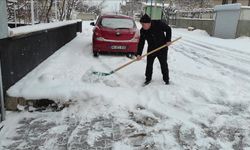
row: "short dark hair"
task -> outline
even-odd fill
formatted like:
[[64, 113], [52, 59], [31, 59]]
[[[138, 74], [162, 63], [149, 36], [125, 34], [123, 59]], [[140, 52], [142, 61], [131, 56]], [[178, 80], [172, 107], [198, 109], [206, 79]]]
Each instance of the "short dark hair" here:
[[143, 23], [150, 23], [151, 22], [151, 18], [145, 13], [140, 19], [140, 22]]

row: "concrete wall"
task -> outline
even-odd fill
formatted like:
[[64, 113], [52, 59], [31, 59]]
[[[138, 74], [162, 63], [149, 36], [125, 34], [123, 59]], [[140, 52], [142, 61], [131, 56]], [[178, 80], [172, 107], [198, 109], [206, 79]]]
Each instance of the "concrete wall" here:
[[249, 36], [250, 38], [250, 20], [239, 20], [237, 28], [236, 37], [245, 36]]
[[[214, 25], [214, 20], [204, 20], [180, 19], [174, 19], [170, 20], [169, 24], [174, 26], [178, 28], [186, 28], [190, 26], [195, 27], [197, 29], [205, 30], [208, 34], [213, 35]], [[236, 34], [236, 38], [242, 36], [249, 36], [250, 38], [250, 20], [239, 20], [238, 23]]]
[[23, 35], [15, 36], [10, 38], [0, 39], [0, 57], [2, 62], [1, 66], [2, 68], [3, 88], [4, 94], [8, 88], [14, 84], [28, 73], [57, 50], [75, 37], [77, 32], [81, 30], [81, 22], [72, 24], [51, 29], [43, 30]]
[[[191, 26], [196, 28], [194, 29], [198, 29], [205, 30], [208, 34], [213, 35], [214, 25], [214, 20], [201, 20], [183, 19], [172, 19], [169, 24], [174, 26], [178, 28], [186, 28]], [[236, 38], [242, 36], [249, 36], [250, 38], [250, 20], [239, 20], [236, 33]]]
[[241, 7], [240, 21], [239, 19], [237, 28], [236, 37], [245, 36], [249, 36], [250, 38], [250, 7]]
[[169, 23], [171, 25], [173, 25], [178, 28], [186, 28], [191, 26], [195, 28], [196, 29], [198, 29], [205, 30], [208, 34], [212, 35], [213, 31], [214, 24], [214, 20], [208, 20], [192, 19], [186, 19], [182, 18], [184, 19], [171, 19]]
[[240, 21], [241, 20], [250, 20], [250, 6], [249, 8], [245, 7], [241, 7]]
[[76, 18], [78, 19], [85, 20], [95, 20], [97, 16], [95, 14], [89, 13], [79, 13]]

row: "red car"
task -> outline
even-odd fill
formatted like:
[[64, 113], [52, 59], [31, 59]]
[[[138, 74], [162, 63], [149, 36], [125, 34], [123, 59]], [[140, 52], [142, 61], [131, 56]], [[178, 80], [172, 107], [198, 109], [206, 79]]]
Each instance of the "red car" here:
[[90, 25], [95, 26], [93, 30], [92, 43], [93, 53], [96, 57], [101, 53], [105, 52], [120, 53], [124, 53], [131, 57], [132, 56], [136, 53], [139, 40], [139, 31], [136, 26], [135, 22], [132, 17], [127, 16], [123, 15], [109, 14], [106, 14], [99, 16], [96, 22], [97, 23], [91, 22]]

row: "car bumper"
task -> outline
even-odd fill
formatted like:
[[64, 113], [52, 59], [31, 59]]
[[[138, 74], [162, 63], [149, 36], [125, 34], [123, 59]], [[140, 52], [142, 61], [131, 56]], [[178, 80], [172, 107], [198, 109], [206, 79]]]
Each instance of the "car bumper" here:
[[115, 52], [124, 53], [136, 53], [137, 49], [138, 42], [122, 41], [102, 41], [94, 40], [93, 43], [93, 52], [112, 52], [117, 53]]

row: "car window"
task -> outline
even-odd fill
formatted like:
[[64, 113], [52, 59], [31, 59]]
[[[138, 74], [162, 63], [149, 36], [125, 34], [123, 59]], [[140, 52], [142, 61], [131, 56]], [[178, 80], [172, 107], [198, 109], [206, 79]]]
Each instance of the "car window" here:
[[133, 20], [132, 19], [120, 18], [103, 18], [101, 22], [101, 24], [103, 27], [112, 28], [133, 28], [135, 25]]

